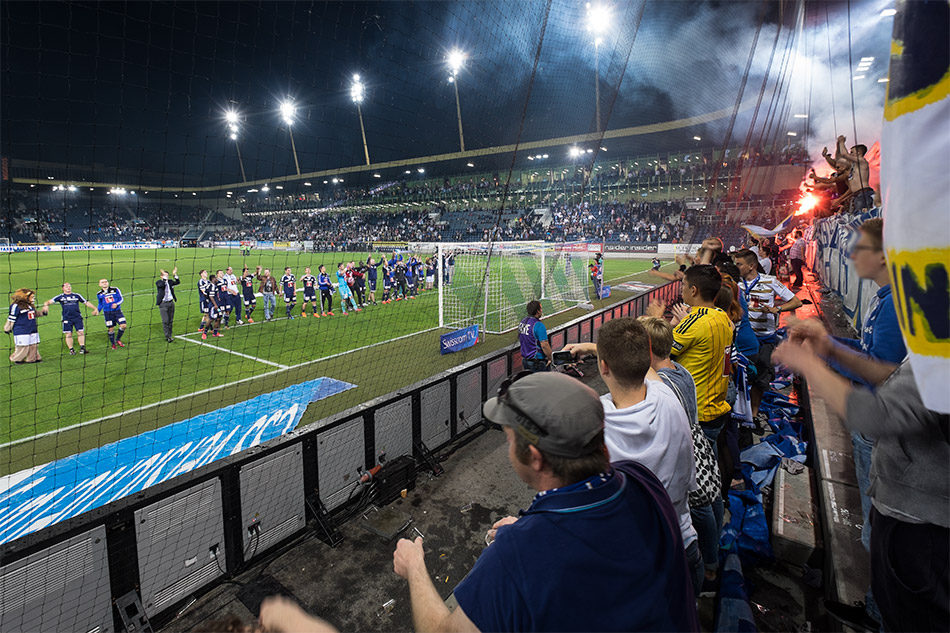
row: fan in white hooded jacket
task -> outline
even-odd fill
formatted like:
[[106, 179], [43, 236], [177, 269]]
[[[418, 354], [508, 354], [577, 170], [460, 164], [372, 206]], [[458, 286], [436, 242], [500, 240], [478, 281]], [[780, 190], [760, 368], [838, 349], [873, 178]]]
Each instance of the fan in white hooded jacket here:
[[623, 409], [617, 409], [609, 393], [601, 396], [605, 414], [605, 440], [611, 462], [623, 460], [633, 460], [649, 468], [664, 486], [678, 515], [684, 548], [697, 538], [690, 515], [687, 493], [697, 488], [692, 438], [686, 413], [673, 391], [661, 381], [645, 380], [646, 394], [643, 401]]

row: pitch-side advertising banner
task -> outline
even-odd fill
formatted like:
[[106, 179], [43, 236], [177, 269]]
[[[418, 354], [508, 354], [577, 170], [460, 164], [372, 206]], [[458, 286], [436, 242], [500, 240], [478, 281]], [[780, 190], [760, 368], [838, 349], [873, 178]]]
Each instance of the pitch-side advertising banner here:
[[477, 343], [478, 337], [478, 325], [477, 324], [446, 334], [440, 336], [440, 354], [444, 354], [456, 352], [473, 346]]

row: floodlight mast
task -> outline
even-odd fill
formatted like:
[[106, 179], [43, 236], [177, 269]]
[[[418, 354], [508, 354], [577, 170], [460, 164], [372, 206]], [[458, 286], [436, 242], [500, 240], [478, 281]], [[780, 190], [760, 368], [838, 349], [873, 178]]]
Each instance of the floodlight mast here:
[[297, 176], [301, 175], [297, 153], [292, 130], [292, 126], [295, 121], [296, 107], [292, 100], [287, 99], [280, 103], [279, 108], [282, 120], [286, 125], [288, 129], [290, 137]]
[[361, 132], [366, 165], [370, 165], [370, 159], [361, 109], [361, 104], [365, 97], [365, 87], [362, 82], [359, 74], [354, 74], [352, 80], [350, 94], [353, 101], [357, 106], [359, 120]]
[[457, 110], [457, 118], [459, 133], [460, 147], [460, 151], [464, 152], [465, 148], [458, 87], [458, 74], [465, 62], [467, 57], [466, 53], [458, 49], [453, 49], [449, 54], [447, 58], [447, 64], [450, 70], [449, 83], [453, 84]]
[[599, 50], [600, 46], [603, 41], [603, 33], [608, 29], [611, 17], [610, 9], [603, 5], [598, 5], [592, 6], [589, 2], [587, 5], [587, 31], [593, 35], [594, 39], [595, 64], [594, 75], [595, 97], [595, 110], [596, 132], [602, 132], [601, 117], [599, 81]]
[[238, 139], [239, 135], [239, 127], [240, 115], [236, 110], [230, 109], [225, 112], [225, 120], [227, 124], [229, 132], [229, 138], [234, 141], [238, 159], [242, 175], [242, 182], [247, 182], [245, 170], [242, 157], [240, 151]]

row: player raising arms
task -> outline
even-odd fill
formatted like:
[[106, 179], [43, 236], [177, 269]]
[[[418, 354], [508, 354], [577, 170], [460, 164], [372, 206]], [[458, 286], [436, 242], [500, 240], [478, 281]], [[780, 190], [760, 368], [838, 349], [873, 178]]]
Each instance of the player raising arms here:
[[[256, 307], [256, 297], [254, 289], [255, 275], [246, 267], [244, 267], [240, 281], [243, 295], [244, 315], [247, 323], [254, 323], [251, 315]], [[261, 267], [257, 265], [256, 271], [260, 275]]]
[[71, 356], [76, 354], [73, 343], [73, 329], [76, 330], [80, 349], [78, 354], [88, 354], [85, 345], [84, 323], [80, 309], [80, 305], [84, 305], [93, 310], [92, 316], [98, 316], [98, 309], [81, 295], [73, 292], [70, 282], [65, 282], [62, 287], [62, 293], [43, 303], [44, 310], [53, 302], [60, 303], [62, 310], [62, 321], [64, 337]]
[[[243, 325], [241, 307], [242, 300], [238, 277], [234, 274], [232, 266], [228, 266], [225, 271], [224, 279], [227, 283], [228, 297], [227, 297], [229, 307], [228, 314], [233, 311], [235, 315], [237, 325]], [[225, 325], [227, 328], [227, 315]]]
[[207, 339], [206, 335], [210, 320], [210, 309], [214, 300], [215, 288], [213, 282], [209, 280], [207, 269], [203, 269], [198, 272], [200, 277], [197, 284], [199, 296], [199, 306], [202, 317], [201, 324], [199, 328], [202, 334], [202, 339]]
[[[97, 293], [98, 303], [97, 310], [103, 314], [112, 351], [119, 347], [125, 347], [121, 340], [127, 326], [126, 319], [121, 309], [123, 298], [118, 288], [111, 286], [108, 280], [104, 278], [99, 280], [99, 286], [101, 290]], [[118, 333], [114, 330], [118, 325]]]
[[317, 281], [316, 277], [312, 275], [310, 267], [305, 267], [305, 275], [300, 278], [304, 293], [304, 298], [301, 305], [301, 317], [306, 318], [306, 306], [309, 301], [312, 307], [312, 313], [314, 317], [319, 317], [320, 315], [318, 310], [316, 292]]
[[219, 331], [225, 308], [222, 301], [227, 299], [226, 283], [219, 274], [223, 276], [222, 271], [217, 271], [217, 274], [213, 276], [209, 279], [210, 286], [209, 293], [208, 318], [205, 330], [202, 334], [203, 341], [207, 338], [207, 330], [211, 328], [213, 337], [219, 337], [223, 336]]
[[353, 300], [352, 293], [346, 281], [346, 271], [345, 266], [342, 262], [338, 264], [337, 275], [337, 287], [340, 297], [341, 308], [344, 316], [347, 316], [347, 302], [355, 310], [360, 310], [354, 305]]
[[283, 296], [286, 306], [286, 315], [288, 319], [294, 319], [292, 312], [296, 302], [296, 277], [291, 271], [291, 267], [286, 267], [280, 281], [282, 288]]

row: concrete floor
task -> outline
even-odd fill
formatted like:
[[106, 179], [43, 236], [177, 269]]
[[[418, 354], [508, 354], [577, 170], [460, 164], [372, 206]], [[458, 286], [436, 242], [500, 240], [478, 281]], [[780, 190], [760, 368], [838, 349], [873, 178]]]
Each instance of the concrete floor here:
[[[271, 560], [257, 563], [240, 575], [206, 593], [160, 630], [165, 631], [208, 631], [208, 623], [233, 614], [247, 622], [255, 621], [261, 599], [277, 593], [293, 598], [311, 613], [321, 616], [343, 631], [403, 631], [412, 629], [408, 585], [391, 570], [394, 542], [367, 531], [359, 516], [338, 528], [346, 539], [333, 549], [309, 532], [285, 552]], [[443, 598], [449, 598], [454, 587], [470, 569], [485, 546], [484, 535], [494, 521], [529, 506], [534, 492], [518, 479], [508, 463], [506, 442], [502, 431], [491, 428], [442, 462], [446, 472], [438, 478], [421, 472], [414, 490], [384, 509], [412, 517], [415, 525], [424, 535], [428, 569]], [[801, 570], [779, 564], [746, 570], [753, 611], [759, 630], [807, 630], [806, 619], [814, 622], [820, 594], [800, 581]], [[702, 630], [714, 630], [714, 600], [702, 599], [699, 604]], [[593, 362], [582, 367], [585, 382], [600, 393], [607, 392]], [[387, 613], [382, 606], [390, 600], [396, 601]]]

